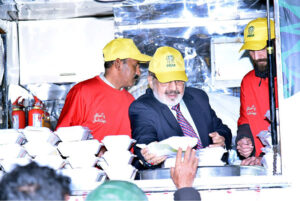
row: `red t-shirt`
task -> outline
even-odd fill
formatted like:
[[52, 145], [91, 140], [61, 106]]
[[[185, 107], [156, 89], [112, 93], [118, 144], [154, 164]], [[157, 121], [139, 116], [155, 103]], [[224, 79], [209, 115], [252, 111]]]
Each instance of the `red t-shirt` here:
[[[262, 130], [267, 130], [270, 124], [268, 120], [267, 120], [265, 116], [266, 112], [270, 109], [269, 106], [269, 91], [268, 78], [262, 79], [255, 76], [255, 71], [253, 70], [248, 73], [244, 77], [241, 84], [240, 95], [240, 103], [241, 101], [240, 110], [240, 116], [238, 122], [238, 126], [244, 124], [249, 124], [254, 139], [256, 151], [256, 157], [262, 152], [261, 149], [263, 145], [260, 140], [257, 136]], [[275, 87], [275, 91], [276, 107], [278, 107], [277, 79], [276, 78], [274, 83]]]
[[107, 135], [129, 135], [131, 138], [131, 132], [129, 116], [128, 112], [130, 104], [133, 102], [134, 98], [131, 94], [124, 89], [120, 90], [115, 89], [108, 85], [98, 76], [84, 81], [83, 81], [75, 85], [69, 92], [66, 98], [65, 103], [60, 115], [56, 128], [63, 127], [81, 125], [89, 128], [94, 138], [100, 141]]

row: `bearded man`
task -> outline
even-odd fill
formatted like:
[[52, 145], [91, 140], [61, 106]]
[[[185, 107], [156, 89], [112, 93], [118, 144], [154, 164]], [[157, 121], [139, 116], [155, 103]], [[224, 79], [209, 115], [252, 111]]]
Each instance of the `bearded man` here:
[[[207, 94], [202, 90], [185, 86], [185, 83], [188, 79], [185, 72], [185, 66], [183, 57], [179, 51], [170, 47], [159, 47], [156, 51], [149, 64], [149, 69], [148, 82], [150, 87], [146, 93], [133, 102], [130, 106], [129, 111], [132, 133], [132, 137], [137, 141], [136, 144], [148, 144], [152, 142], [158, 142], [173, 136], [187, 136], [197, 138], [197, 144], [194, 149], [201, 149], [207, 147], [213, 147], [220, 146], [230, 149], [232, 136], [230, 129], [217, 117], [213, 109], [211, 108]], [[158, 168], [166, 158], [166, 156], [158, 156], [150, 152], [147, 148], [141, 149], [135, 146], [134, 150], [144, 168]]]
[[[248, 23], [248, 24], [244, 30], [244, 44], [241, 49], [248, 50], [254, 67], [254, 69], [245, 75], [241, 83], [240, 96], [240, 116], [238, 120], [238, 128], [236, 142], [238, 152], [242, 159], [241, 165], [261, 165], [262, 154], [263, 154], [261, 149], [263, 145], [258, 136], [259, 133], [264, 130], [268, 130], [270, 123], [265, 116], [270, 107], [269, 104], [269, 87], [268, 83], [269, 81], [268, 77], [269, 71], [267, 59], [267, 49], [266, 49], [268, 37], [267, 22], [267, 18], [258, 18]], [[274, 39], [275, 35], [274, 21], [270, 20], [271, 34], [271, 38]], [[278, 107], [277, 80], [275, 76], [274, 83], [275, 87], [276, 107]]]

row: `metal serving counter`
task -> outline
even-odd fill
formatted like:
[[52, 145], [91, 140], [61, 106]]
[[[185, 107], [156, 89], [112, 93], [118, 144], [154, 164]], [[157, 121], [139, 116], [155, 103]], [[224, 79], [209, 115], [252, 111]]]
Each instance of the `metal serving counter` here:
[[[196, 175], [197, 178], [210, 177], [231, 176], [246, 176], [244, 175], [262, 176], [267, 175], [267, 172], [265, 168], [261, 166], [199, 166]], [[159, 179], [169, 179], [170, 177], [170, 168], [159, 168], [161, 169], [139, 171], [138, 173], [138, 177], [140, 180]]]

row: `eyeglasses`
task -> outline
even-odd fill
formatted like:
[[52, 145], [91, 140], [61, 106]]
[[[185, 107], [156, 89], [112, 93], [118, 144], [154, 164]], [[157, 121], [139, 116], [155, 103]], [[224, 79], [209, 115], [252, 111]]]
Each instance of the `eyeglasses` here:
[[175, 83], [175, 85], [180, 87], [184, 86], [184, 83], [186, 82], [177, 80], [176, 81], [172, 81], [164, 83], [159, 82], [160, 85], [164, 87], [168, 87], [171, 83]]

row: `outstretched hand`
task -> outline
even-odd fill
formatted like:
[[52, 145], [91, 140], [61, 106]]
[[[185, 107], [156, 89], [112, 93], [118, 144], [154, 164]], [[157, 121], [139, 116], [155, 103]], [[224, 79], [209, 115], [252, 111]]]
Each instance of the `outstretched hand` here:
[[177, 188], [192, 187], [196, 174], [198, 163], [198, 159], [196, 156], [196, 151], [190, 147], [188, 147], [184, 155], [183, 161], [182, 158], [182, 150], [180, 147], [178, 150], [176, 158], [175, 167], [171, 167], [171, 177], [173, 181]]

